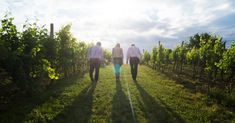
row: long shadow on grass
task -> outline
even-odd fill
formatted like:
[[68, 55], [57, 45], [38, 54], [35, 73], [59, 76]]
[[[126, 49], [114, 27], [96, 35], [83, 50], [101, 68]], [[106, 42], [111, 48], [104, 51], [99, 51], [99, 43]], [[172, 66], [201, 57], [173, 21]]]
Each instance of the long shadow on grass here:
[[116, 92], [113, 98], [112, 111], [111, 116], [112, 120], [111, 118], [111, 123], [129, 123], [133, 122], [132, 113], [131, 115], [131, 110], [128, 98], [127, 97], [123, 91], [122, 92], [122, 87], [120, 82], [116, 82]]
[[79, 95], [76, 97], [74, 101], [71, 105], [67, 107], [50, 122], [52, 123], [88, 123], [92, 113], [92, 108], [93, 94], [96, 87], [96, 83], [92, 83], [81, 91]]
[[3, 114], [0, 114], [0, 122], [9, 123], [22, 122], [24, 121], [26, 116], [36, 107], [43, 104], [51, 98], [57, 98], [64, 90], [66, 88], [74, 85], [78, 79], [78, 77], [73, 77], [69, 79], [65, 79], [57, 81], [57, 84], [50, 88], [44, 92], [34, 95], [31, 97], [23, 96], [18, 98], [18, 100], [14, 102], [12, 102], [8, 111]]
[[[156, 101], [151, 95], [150, 95], [136, 82], [135, 84], [142, 98], [143, 105], [142, 103], [141, 107], [144, 113], [146, 118], [147, 118], [149, 123], [159, 123], [157, 122], [163, 123], [161, 122], [168, 123], [184, 123], [185, 121], [176, 113], [172, 110], [164, 103], [163, 103], [160, 99], [161, 103]], [[141, 102], [140, 100], [139, 102]]]
[[197, 89], [196, 91], [196, 86], [199, 86], [199, 83], [193, 83], [188, 80], [192, 80], [193, 79], [187, 76], [182, 77], [182, 75], [178, 75], [174, 73], [168, 72], [170, 73], [164, 73], [167, 77], [172, 79], [173, 80], [178, 84], [180, 84], [184, 86], [184, 88], [188, 89], [190, 91], [188, 92], [195, 93], [196, 93]]
[[184, 86], [185, 89], [186, 87], [187, 91], [188, 89], [190, 93], [194, 93], [198, 90], [196, 90], [196, 86], [200, 85], [198, 84], [200, 83], [194, 83], [189, 80], [193, 80], [193, 78], [189, 76], [190, 71], [188, 72], [179, 74], [178, 72], [178, 74], [175, 72], [173, 72], [170, 70], [162, 72], [159, 70], [152, 69], [151, 70], [155, 72], [153, 73], [157, 72], [159, 75], [160, 73], [165, 75], [169, 78], [173, 80], [178, 84], [180, 84]]

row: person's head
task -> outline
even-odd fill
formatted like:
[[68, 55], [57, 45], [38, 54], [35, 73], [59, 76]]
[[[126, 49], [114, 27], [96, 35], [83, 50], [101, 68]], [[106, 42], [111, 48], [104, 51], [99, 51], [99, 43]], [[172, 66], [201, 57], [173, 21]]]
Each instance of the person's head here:
[[96, 46], [97, 44], [97, 46], [101, 46], [101, 42], [97, 42]]
[[131, 44], [131, 46], [135, 46], [135, 44]]
[[117, 42], [116, 47], [119, 47], [120, 49], [120, 43], [118, 43]]

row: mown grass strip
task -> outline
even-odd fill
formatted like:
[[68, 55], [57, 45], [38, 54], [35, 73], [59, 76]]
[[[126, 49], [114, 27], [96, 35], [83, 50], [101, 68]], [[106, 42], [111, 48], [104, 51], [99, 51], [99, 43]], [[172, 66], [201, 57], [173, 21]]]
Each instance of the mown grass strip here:
[[183, 85], [185, 83], [179, 83], [171, 79], [167, 76], [145, 66], [139, 66], [137, 81], [137, 83], [132, 82], [130, 71], [130, 67], [125, 64], [122, 68], [121, 82], [115, 82], [115, 77], [112, 71], [112, 65], [100, 69], [100, 81], [95, 84], [90, 83], [88, 73], [82, 78], [76, 77], [75, 79], [65, 80], [62, 81], [52, 88], [38, 96], [28, 100], [29, 102], [23, 102], [19, 105], [14, 107], [3, 115], [0, 116], [0, 121], [6, 123], [24, 122], [27, 123], [43, 122], [60, 123], [82, 123], [91, 122], [108, 123], [106, 122], [115, 123], [131, 123], [135, 122], [142, 123], [169, 122], [189, 123], [218, 122], [235, 122], [235, 114], [222, 107], [215, 103], [209, 103], [205, 100], [206, 96], [203, 94], [198, 92], [196, 93], [191, 91]]
[[130, 91], [128, 84], [128, 82], [125, 76], [124, 79], [126, 83], [127, 90], [128, 96], [129, 101], [131, 110], [133, 121], [133, 123], [136, 123], [136, 118], [135, 113], [132, 102]]

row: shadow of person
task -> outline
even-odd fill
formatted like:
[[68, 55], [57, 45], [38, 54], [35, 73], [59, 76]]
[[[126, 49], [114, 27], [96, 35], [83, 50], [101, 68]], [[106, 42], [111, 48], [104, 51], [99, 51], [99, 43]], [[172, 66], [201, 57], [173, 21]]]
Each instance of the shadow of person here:
[[180, 76], [181, 75], [177, 75], [173, 73], [164, 73], [167, 77], [173, 80], [178, 84], [180, 84], [184, 86], [184, 88], [185, 88], [191, 93], [196, 93], [197, 89], [196, 91], [196, 87], [200, 85], [200, 83], [196, 83], [190, 82], [190, 77], [186, 76], [182, 77], [182, 75]]
[[64, 109], [64, 111], [63, 111], [52, 120], [51, 123], [88, 123], [90, 118], [92, 114], [92, 110], [93, 94], [96, 87], [96, 83], [92, 83], [89, 85], [81, 91], [79, 95], [76, 97], [72, 104]]
[[[143, 110], [145, 116], [148, 120], [149, 123], [163, 122], [166, 123], [184, 123], [185, 121], [177, 114], [169, 108], [166, 104], [161, 101], [162, 102], [158, 102], [150, 95], [136, 82], [135, 83], [136, 87], [140, 94], [143, 101], [138, 100], [141, 105], [141, 110]], [[142, 102], [144, 103], [142, 105], [141, 101]]]
[[133, 118], [132, 117], [130, 104], [128, 99], [124, 92], [123, 93], [122, 87], [120, 82], [116, 82], [116, 92], [114, 96], [113, 97], [112, 109], [110, 122], [113, 123], [129, 123], [133, 122]]

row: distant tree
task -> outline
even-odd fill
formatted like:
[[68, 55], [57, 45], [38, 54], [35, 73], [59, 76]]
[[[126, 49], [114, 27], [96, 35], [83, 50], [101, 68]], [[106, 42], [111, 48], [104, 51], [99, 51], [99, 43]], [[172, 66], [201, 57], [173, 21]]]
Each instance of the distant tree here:
[[144, 64], [149, 65], [149, 63], [151, 56], [149, 52], [145, 50], [142, 57], [144, 59], [142, 60]]
[[193, 73], [193, 78], [195, 78], [196, 72], [196, 68], [197, 62], [199, 58], [199, 50], [195, 47], [192, 48], [192, 49], [188, 51], [186, 56], [188, 63], [189, 61], [191, 65], [192, 64], [193, 72], [192, 75]]
[[195, 47], [196, 49], [200, 48], [200, 34], [196, 33], [195, 35], [189, 37], [189, 45], [188, 43], [189, 48], [191, 48]]
[[177, 72], [179, 68], [180, 60], [180, 46], [177, 46], [177, 47], [173, 49], [173, 54], [172, 52], [173, 58], [173, 63], [174, 61], [173, 67], [173, 71]]
[[159, 40], [159, 45], [158, 49], [156, 63], [157, 61], [159, 71], [161, 68], [163, 72], [164, 57], [164, 48], [162, 44], [161, 44]]
[[[171, 63], [171, 58], [172, 50], [170, 49], [165, 49], [164, 52], [164, 60], [165, 66], [168, 66], [169, 67]], [[168, 70], [170, 69], [168, 68], [167, 68]]]
[[231, 92], [233, 89], [235, 84], [234, 81], [231, 80], [234, 78], [235, 74], [235, 54], [234, 56], [235, 52], [235, 43], [233, 42], [230, 47], [231, 48], [228, 48], [226, 52], [223, 53], [222, 59], [220, 59], [219, 63], [216, 64], [216, 66], [218, 66], [221, 70], [222, 68], [227, 75], [227, 78], [225, 82], [226, 86], [229, 88], [229, 92]]
[[70, 73], [69, 69], [72, 65], [72, 60], [71, 60], [73, 55], [72, 53], [73, 47], [72, 42], [74, 42], [74, 38], [72, 36], [71, 31], [70, 33], [71, 25], [70, 23], [69, 25], [63, 26], [56, 35], [56, 39], [59, 43], [58, 52], [58, 63], [60, 67], [59, 66], [59, 71], [62, 75], [63, 76], [66, 78], [68, 77]]
[[25, 74], [23, 67], [23, 63], [21, 59], [22, 53], [22, 44], [19, 38], [19, 32], [18, 32], [16, 27], [13, 23], [13, 19], [15, 18], [10, 17], [7, 15], [5, 15], [4, 19], [1, 20], [0, 35], [0, 68], [4, 69], [12, 78], [15, 83], [19, 86], [23, 87], [24, 86], [20, 83], [26, 81]]
[[153, 69], [156, 69], [156, 62], [158, 51], [157, 47], [153, 47], [151, 55], [151, 61]]
[[104, 58], [104, 64], [106, 64], [106, 65], [110, 63], [111, 62], [112, 54], [111, 52], [106, 49], [103, 50]]

